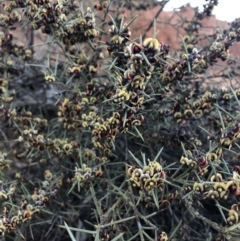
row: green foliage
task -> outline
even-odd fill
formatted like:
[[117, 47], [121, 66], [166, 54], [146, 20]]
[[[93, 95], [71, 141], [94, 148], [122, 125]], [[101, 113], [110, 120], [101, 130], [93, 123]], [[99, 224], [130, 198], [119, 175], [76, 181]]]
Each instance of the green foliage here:
[[[101, 0], [97, 2], [34, 0], [7, 1], [0, 16], [1, 27], [0, 36], [0, 76], [1, 125], [0, 174], [1, 184], [0, 199], [0, 231], [4, 240], [101, 240], [106, 241], [152, 240], [156, 241], [197, 240], [237, 240], [240, 235], [239, 205], [240, 191], [240, 164], [238, 166], [240, 129], [239, 114], [240, 100], [239, 72], [229, 69], [222, 74], [207, 74], [215, 65], [222, 71], [218, 61], [226, 62], [227, 66], [237, 66], [237, 61], [230, 57], [229, 48], [236, 42], [240, 41], [240, 19], [236, 19], [228, 28], [205, 37], [206, 45], [199, 47], [199, 29], [202, 19], [209, 17], [217, 1], [207, 0], [202, 13], [196, 9], [192, 20], [185, 23], [186, 36], [179, 36], [182, 45], [170, 56], [170, 46], [157, 39], [156, 21], [167, 1], [115, 1]], [[147, 10], [157, 6], [161, 7], [154, 20], [140, 37], [133, 39], [131, 29], [136, 17], [126, 22], [123, 15], [127, 8], [137, 15], [139, 10]], [[227, 79], [227, 83], [221, 88], [209, 87], [207, 80], [216, 76], [222, 80]], [[25, 27], [30, 38], [26, 44], [16, 41], [17, 37]], [[45, 56], [39, 60], [36, 56], [41, 53], [43, 45], [48, 48]], [[48, 39], [36, 44], [37, 34]], [[150, 28], [154, 28], [154, 36], [146, 36]]]

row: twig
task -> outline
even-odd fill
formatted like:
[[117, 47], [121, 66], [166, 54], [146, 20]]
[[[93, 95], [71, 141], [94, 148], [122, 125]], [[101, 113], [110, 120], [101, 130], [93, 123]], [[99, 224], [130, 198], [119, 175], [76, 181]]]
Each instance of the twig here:
[[201, 220], [205, 223], [206, 223], [214, 229], [219, 233], [223, 235], [226, 239], [226, 240], [231, 241], [236, 241], [240, 239], [234, 237], [239, 237], [239, 234], [236, 234], [236, 236], [234, 232], [229, 233], [228, 228], [226, 228], [208, 219], [201, 215], [198, 211], [193, 208], [192, 204], [188, 201], [187, 197], [184, 197], [184, 190], [183, 190], [179, 188], [179, 195], [190, 213], [196, 218]]
[[132, 208], [135, 214], [138, 227], [141, 240], [141, 241], [144, 240], [142, 227], [140, 220], [141, 219], [148, 225], [154, 229], [155, 231], [155, 236], [154, 241], [157, 241], [157, 232], [158, 228], [153, 224], [145, 217], [140, 213], [138, 211], [134, 200], [132, 188], [130, 183], [129, 185], [130, 197], [130, 199], [129, 204]]
[[[157, 19], [160, 14], [163, 10], [165, 6], [167, 3], [166, 1], [163, 5], [162, 4], [160, 8], [153, 19]], [[145, 33], [143, 35], [142, 39], [146, 38], [146, 36], [149, 30], [153, 27], [154, 21], [151, 21], [151, 22], [148, 27], [145, 31]]]

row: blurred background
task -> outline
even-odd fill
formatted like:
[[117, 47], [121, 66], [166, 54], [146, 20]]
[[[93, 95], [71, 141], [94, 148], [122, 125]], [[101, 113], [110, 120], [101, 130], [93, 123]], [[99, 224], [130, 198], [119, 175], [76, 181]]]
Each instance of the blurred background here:
[[[239, 10], [234, 3], [235, 2], [236, 4], [236, 1], [232, 0], [220, 0], [218, 6], [213, 11], [213, 15], [215, 15], [217, 19], [225, 21], [231, 22], [236, 18], [240, 17], [239, 14]], [[201, 10], [203, 5], [204, 5], [205, 1], [201, 0], [196, 0], [192, 1], [186, 0], [170, 0], [166, 5], [164, 9], [166, 11], [171, 11], [177, 8], [187, 4], [189, 3], [192, 7], [199, 7], [200, 11]]]

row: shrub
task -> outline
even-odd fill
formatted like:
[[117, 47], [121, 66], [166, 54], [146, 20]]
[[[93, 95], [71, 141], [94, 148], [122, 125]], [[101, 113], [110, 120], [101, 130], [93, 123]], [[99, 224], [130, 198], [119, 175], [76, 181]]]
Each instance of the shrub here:
[[[39, 240], [146, 240], [162, 241], [173, 240], [238, 240], [240, 236], [239, 212], [240, 180], [239, 148], [240, 128], [239, 116], [240, 96], [238, 61], [230, 56], [229, 50], [234, 43], [240, 41], [240, 19], [236, 19], [227, 29], [220, 29], [212, 35], [199, 35], [202, 20], [209, 18], [218, 0], [207, 0], [201, 13], [197, 8], [191, 21], [183, 21], [180, 27], [185, 30], [184, 36], [177, 35], [181, 43], [179, 49], [173, 49], [156, 37], [158, 17], [162, 12], [167, 1], [116, 1], [100, 0], [96, 2], [53, 0], [16, 0], [4, 3], [0, 19], [1, 23], [0, 42], [1, 65], [0, 72], [1, 127], [0, 132], [2, 137], [0, 153], [1, 185], [1, 208], [0, 231], [4, 240], [34, 239]], [[128, 10], [134, 15], [154, 7], [159, 7], [156, 17], [141, 35], [134, 39], [132, 29], [136, 16], [126, 22], [125, 14]], [[210, 85], [209, 80], [213, 82], [220, 78], [221, 86]], [[15, 39], [22, 35], [27, 39], [26, 44]], [[151, 28], [154, 32], [153, 36], [146, 35]]]

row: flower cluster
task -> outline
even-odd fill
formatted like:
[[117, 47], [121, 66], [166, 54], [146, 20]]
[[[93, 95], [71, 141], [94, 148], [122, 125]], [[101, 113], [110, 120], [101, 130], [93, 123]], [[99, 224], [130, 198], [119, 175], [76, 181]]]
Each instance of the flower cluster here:
[[210, 163], [214, 164], [215, 165], [219, 165], [221, 162], [222, 149], [220, 148], [219, 148], [214, 152], [210, 152], [205, 155], [193, 155], [190, 150], [187, 151], [187, 155], [191, 157], [190, 158], [188, 157], [182, 156], [180, 160], [181, 165], [185, 165], [192, 168], [196, 168], [198, 174], [202, 175], [207, 174]]
[[10, 168], [10, 165], [12, 161], [7, 158], [7, 153], [0, 152], [0, 170], [10, 169], [8, 168]]
[[[85, 13], [82, 13], [79, 9], [79, 5], [76, 1], [60, 3], [61, 2], [53, 3], [48, 0], [38, 1], [30, 0], [25, 2], [17, 0], [5, 6], [5, 11], [12, 13], [12, 8], [25, 8], [25, 15], [31, 22], [33, 29], [39, 29], [40, 27], [43, 33], [49, 34], [62, 39], [63, 43], [66, 45], [72, 45], [78, 42], [85, 42], [89, 39], [96, 37], [99, 34], [95, 27], [95, 18], [93, 13], [89, 7]], [[71, 21], [73, 18], [73, 12], [78, 15], [78, 19], [75, 21]]]
[[[24, 44], [20, 42], [15, 42], [12, 34], [8, 33], [3, 33], [5, 32], [0, 31], [0, 47], [1, 45], [0, 55], [3, 56], [5, 52], [6, 52], [16, 57], [21, 57], [23, 61], [24, 60], [31, 60], [33, 56], [33, 53], [31, 49], [29, 48], [24, 47]], [[13, 67], [14, 63], [10, 57], [9, 57], [5, 64], [9, 65], [7, 69], [9, 73], [14, 73], [14, 69]], [[3, 66], [1, 66], [0, 70], [3, 74]], [[2, 20], [0, 15], [0, 21]]]
[[[69, 129], [79, 129], [83, 128], [86, 129], [90, 128], [97, 119], [98, 115], [97, 116], [96, 109], [93, 105], [96, 101], [96, 97], [88, 97], [81, 94], [82, 95], [77, 95], [73, 101], [69, 100], [71, 99], [65, 98], [59, 107], [58, 116], [58, 121], [62, 123], [64, 128]], [[89, 113], [86, 112], [87, 109], [89, 109]]]
[[[229, 209], [227, 221], [230, 226], [234, 226], [232, 225], [239, 223], [239, 202], [238, 204], [234, 204], [232, 205], [230, 211]], [[239, 227], [238, 228], [239, 230]]]
[[166, 175], [162, 168], [161, 164], [155, 161], [153, 161], [147, 160], [150, 161], [148, 165], [141, 168], [137, 168], [136, 166], [131, 166], [128, 170], [127, 172], [131, 182], [132, 182], [133, 186], [137, 187], [141, 189], [145, 189], [146, 191], [150, 191], [152, 188], [157, 187], [161, 189], [163, 188], [164, 183], [163, 179], [165, 179]]
[[163, 232], [160, 234], [159, 241], [168, 241], [168, 235], [164, 232]]
[[193, 185], [193, 190], [197, 193], [201, 193], [203, 198], [218, 199], [228, 200], [229, 195], [235, 196], [239, 196], [240, 194], [240, 188], [239, 175], [236, 171], [235, 173], [234, 171], [233, 176], [231, 181], [227, 181], [223, 179], [222, 175], [219, 173], [217, 173], [210, 178], [210, 180], [212, 184], [205, 184], [203, 181], [202, 183], [196, 182]]
[[6, 120], [8, 120], [13, 123], [15, 123], [22, 129], [27, 129], [34, 125], [37, 130], [40, 130], [47, 126], [48, 122], [47, 119], [33, 116], [32, 112], [30, 111], [24, 111], [20, 112], [13, 108], [3, 108], [1, 113], [2, 117]]
[[63, 139], [55, 138], [56, 139], [45, 138], [44, 135], [38, 134], [38, 130], [33, 130], [25, 129], [27, 130], [23, 130], [22, 135], [18, 137], [18, 142], [22, 143], [23, 141], [25, 148], [25, 150], [20, 152], [19, 151], [15, 153], [15, 156], [20, 159], [24, 157], [30, 152], [31, 148], [35, 148], [39, 151], [48, 151], [48, 152], [61, 158], [72, 155], [76, 149], [80, 146], [74, 141], [68, 141], [67, 139]]
[[[0, 232], [3, 236], [6, 232], [8, 233], [17, 230], [20, 225], [27, 222], [32, 219], [35, 215], [40, 213], [41, 209], [45, 207], [51, 198], [55, 198], [58, 190], [62, 185], [63, 174], [57, 177], [50, 172], [50, 170], [45, 170], [44, 175], [44, 180], [39, 188], [35, 188], [32, 194], [29, 199], [20, 200], [19, 209], [15, 212], [10, 211], [7, 206], [3, 207], [2, 214], [0, 220]], [[2, 190], [0, 194], [1, 198], [4, 198], [5, 200], [14, 198], [17, 192], [20, 183], [21, 175], [17, 175], [19, 180], [10, 185], [6, 190]]]
[[101, 177], [103, 174], [102, 168], [101, 167], [97, 168], [93, 168], [89, 167], [85, 164], [84, 165], [83, 163], [81, 168], [77, 167], [75, 167], [74, 173], [74, 177], [69, 181], [72, 182], [73, 186], [74, 186], [77, 184], [81, 186], [83, 186], [89, 184], [91, 181], [96, 180], [96, 177]]
[[109, 6], [109, 2], [111, 1], [108, 0], [99, 0], [99, 1], [97, 4], [96, 2], [94, 6], [96, 10], [100, 11], [108, 7]]
[[213, 140], [219, 143], [221, 147], [231, 149], [232, 145], [233, 142], [240, 138], [240, 123], [238, 122], [236, 123], [235, 123], [234, 127], [232, 127], [225, 131], [221, 129], [212, 135], [208, 137], [208, 139]]

